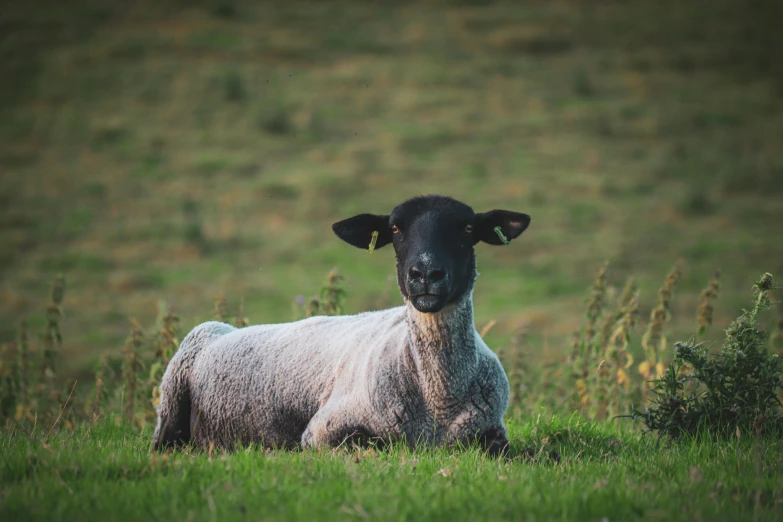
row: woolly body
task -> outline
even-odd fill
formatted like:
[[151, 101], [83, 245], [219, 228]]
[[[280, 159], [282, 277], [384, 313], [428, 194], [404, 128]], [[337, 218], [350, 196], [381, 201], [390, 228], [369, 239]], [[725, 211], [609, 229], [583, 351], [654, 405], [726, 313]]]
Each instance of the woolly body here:
[[164, 440], [191, 440], [203, 448], [212, 443], [226, 448], [238, 443], [260, 442], [271, 447], [333, 447], [353, 438], [374, 439], [384, 442], [400, 440], [438, 445], [479, 439], [493, 452], [501, 451], [507, 442], [503, 420], [509, 397], [508, 380], [495, 354], [487, 347], [474, 328], [471, 291], [463, 299], [434, 314], [420, 313], [411, 305], [350, 316], [314, 317], [292, 323], [253, 326], [240, 329], [218, 322], [208, 322], [195, 327], [184, 340], [164, 374], [158, 424], [155, 435], [156, 447]]

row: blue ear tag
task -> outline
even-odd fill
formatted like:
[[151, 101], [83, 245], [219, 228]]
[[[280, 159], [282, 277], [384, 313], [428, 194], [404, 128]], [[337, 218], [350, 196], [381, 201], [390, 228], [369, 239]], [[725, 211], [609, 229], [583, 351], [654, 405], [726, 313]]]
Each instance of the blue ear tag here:
[[503, 233], [500, 226], [495, 226], [494, 231], [498, 236], [504, 245], [506, 245], [510, 244], [510, 242]]
[[372, 254], [374, 250], [376, 245], [379, 233], [378, 231], [373, 231], [372, 234], [371, 241], [369, 245], [368, 252]]

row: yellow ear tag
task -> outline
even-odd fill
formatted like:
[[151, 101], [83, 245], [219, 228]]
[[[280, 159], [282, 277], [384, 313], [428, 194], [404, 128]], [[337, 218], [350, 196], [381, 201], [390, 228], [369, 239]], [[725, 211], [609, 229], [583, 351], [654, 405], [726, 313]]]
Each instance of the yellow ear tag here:
[[379, 233], [378, 231], [373, 231], [372, 234], [371, 241], [369, 245], [368, 252], [372, 254], [374, 250], [376, 245]]
[[504, 245], [506, 245], [510, 244], [510, 242], [503, 233], [500, 226], [496, 226], [494, 229], [495, 232]]

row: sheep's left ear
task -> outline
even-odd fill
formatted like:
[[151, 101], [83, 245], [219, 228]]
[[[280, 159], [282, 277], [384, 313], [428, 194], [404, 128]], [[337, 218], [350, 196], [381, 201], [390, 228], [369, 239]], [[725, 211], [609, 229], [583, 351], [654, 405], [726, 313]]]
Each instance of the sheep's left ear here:
[[520, 235], [529, 225], [531, 220], [530, 216], [526, 214], [503, 210], [493, 210], [488, 212], [475, 214], [474, 244], [482, 241], [489, 244], [496, 245], [506, 244]]
[[374, 246], [374, 250], [380, 248], [392, 242], [392, 234], [389, 223], [389, 215], [361, 214], [333, 224], [332, 229], [337, 236], [344, 241], [358, 248], [369, 249], [372, 238], [373, 232], [378, 231], [378, 237]]

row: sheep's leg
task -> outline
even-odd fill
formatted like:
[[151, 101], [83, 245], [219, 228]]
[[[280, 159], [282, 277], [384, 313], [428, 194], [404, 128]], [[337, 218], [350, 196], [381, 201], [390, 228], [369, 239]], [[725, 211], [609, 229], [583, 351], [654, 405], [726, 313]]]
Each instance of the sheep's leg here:
[[164, 381], [161, 387], [163, 391], [159, 408], [158, 421], [153, 438], [154, 442], [153, 449], [158, 452], [169, 448], [181, 446], [190, 442], [191, 434], [191, 404], [190, 397], [187, 391], [171, 385], [171, 383]]
[[160, 386], [161, 394], [158, 409], [158, 419], [153, 438], [153, 450], [159, 451], [184, 445], [191, 441], [191, 400], [187, 382], [181, 374], [182, 357], [177, 354], [172, 360], [163, 378]]
[[301, 445], [303, 449], [333, 448], [347, 445], [351, 446], [355, 445], [362, 446], [366, 445], [370, 442], [380, 440], [365, 424], [359, 422], [344, 409], [332, 407], [333, 408], [322, 408], [310, 421], [301, 438]]
[[496, 426], [488, 429], [479, 436], [479, 441], [488, 454], [493, 457], [503, 456], [506, 455], [509, 449], [509, 443], [505, 428]]

